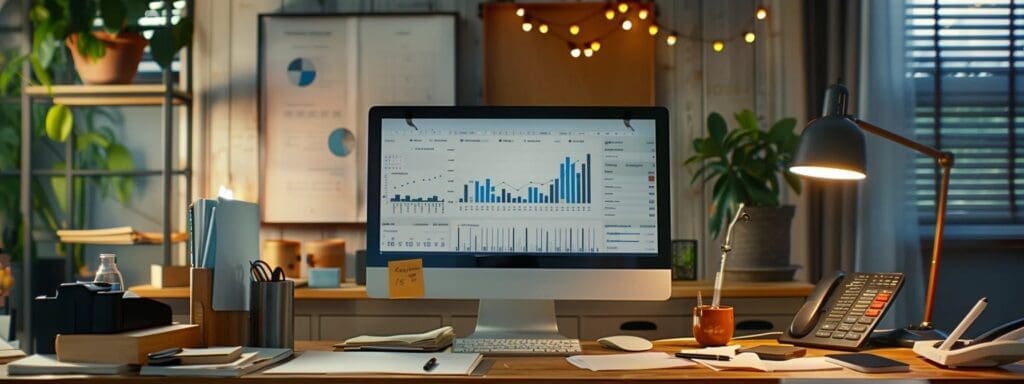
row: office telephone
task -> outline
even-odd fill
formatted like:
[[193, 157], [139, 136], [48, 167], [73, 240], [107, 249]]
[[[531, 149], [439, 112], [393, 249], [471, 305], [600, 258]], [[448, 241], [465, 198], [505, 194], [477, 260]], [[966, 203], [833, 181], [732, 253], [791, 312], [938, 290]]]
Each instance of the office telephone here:
[[903, 273], [856, 273], [846, 274], [838, 270], [834, 275], [819, 282], [812, 293], [797, 313], [792, 323], [778, 340], [783, 343], [822, 348], [846, 350], [858, 350], [864, 347], [872, 332], [903, 286]]
[[952, 368], [965, 367], [987, 367], [998, 366], [1013, 363], [1024, 359], [1024, 318], [1020, 318], [986, 332], [971, 340], [958, 340], [948, 350], [940, 347], [943, 341], [939, 340], [917, 341], [913, 347], [913, 351], [923, 357], [940, 365]]

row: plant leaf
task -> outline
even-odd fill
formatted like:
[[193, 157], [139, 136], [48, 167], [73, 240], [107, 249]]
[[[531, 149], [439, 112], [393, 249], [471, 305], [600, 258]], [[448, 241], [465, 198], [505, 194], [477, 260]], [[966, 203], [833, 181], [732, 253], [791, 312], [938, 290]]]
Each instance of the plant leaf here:
[[191, 16], [187, 16], [179, 20], [179, 22], [172, 27], [172, 35], [174, 43], [175, 51], [177, 51], [187, 46], [191, 45], [193, 30], [193, 20]]
[[[66, 180], [64, 176], [54, 176], [50, 178], [50, 183], [53, 190], [53, 194], [60, 210], [64, 212], [67, 212], [68, 203], [66, 190], [67, 186]], [[52, 169], [54, 170], [61, 171], [65, 169], [65, 162], [58, 162], [53, 165]]]
[[33, 72], [42, 85], [46, 87], [48, 93], [52, 92], [51, 86], [52, 82], [48, 72], [47, 71], [40, 61], [37, 55], [34, 52], [30, 54], [29, 59]]
[[105, 136], [93, 131], [88, 131], [78, 135], [76, 139], [76, 146], [77, 150], [82, 151], [86, 150], [89, 146], [94, 145], [105, 149], [110, 146], [110, 142]]
[[111, 143], [107, 149], [107, 170], [120, 171], [130, 170], [134, 168], [134, 160], [129, 150], [121, 144], [117, 143]]
[[49, 110], [46, 115], [45, 126], [46, 135], [52, 140], [58, 142], [64, 142], [70, 134], [72, 129], [74, 119], [73, 114], [67, 106], [60, 104], [54, 104]]
[[724, 142], [724, 138], [727, 132], [727, 126], [725, 120], [720, 114], [713, 112], [708, 117], [707, 122], [709, 134], [712, 141], [720, 146]]
[[749, 131], [755, 131], [759, 130], [758, 118], [755, 113], [747, 109], [745, 109], [733, 115], [739, 124], [742, 129]]
[[100, 15], [103, 21], [104, 29], [111, 34], [116, 34], [124, 29], [127, 11], [125, 4], [120, 0], [100, 0], [99, 5]]
[[154, 60], [163, 68], [168, 68], [172, 61], [176, 51], [174, 48], [174, 43], [171, 31], [167, 28], [158, 28], [153, 31], [153, 35], [150, 39], [150, 49]]

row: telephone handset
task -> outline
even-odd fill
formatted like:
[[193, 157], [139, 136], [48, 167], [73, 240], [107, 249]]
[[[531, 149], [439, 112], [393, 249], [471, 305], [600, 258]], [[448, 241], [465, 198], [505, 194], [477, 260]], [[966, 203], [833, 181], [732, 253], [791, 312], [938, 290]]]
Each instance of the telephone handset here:
[[834, 275], [820, 281], [797, 313], [791, 325], [779, 339], [780, 342], [813, 347], [847, 350], [858, 350], [864, 347], [871, 333], [892, 302], [902, 286], [904, 276], [900, 273], [856, 273], [846, 274], [838, 270]]

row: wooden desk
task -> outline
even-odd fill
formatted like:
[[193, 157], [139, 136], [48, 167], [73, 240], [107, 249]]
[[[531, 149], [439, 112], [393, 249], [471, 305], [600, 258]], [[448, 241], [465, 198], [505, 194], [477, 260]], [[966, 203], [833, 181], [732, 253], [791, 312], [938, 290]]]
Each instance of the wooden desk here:
[[[716, 372], [701, 366], [691, 368], [633, 371], [594, 372], [577, 368], [571, 365], [562, 357], [502, 357], [486, 358], [494, 363], [484, 376], [472, 377], [407, 376], [385, 375], [336, 376], [316, 375], [294, 376], [267, 375], [258, 373], [235, 379], [171, 378], [127, 376], [117, 377], [88, 377], [80, 376], [76, 378], [53, 376], [41, 377], [9, 377], [6, 373], [6, 367], [0, 367], [0, 381], [29, 380], [40, 380], [50, 383], [73, 383], [84, 384], [113, 382], [180, 383], [346, 383], [385, 382], [537, 382], [653, 382], [705, 381], [718, 380], [731, 383], [742, 382], [776, 382], [795, 379], [816, 380], [828, 379], [895, 380], [923, 379], [934, 382], [953, 381], [983, 381], [1024, 380], [1024, 366], [1020, 363], [1000, 368], [952, 370], [935, 366], [918, 357], [910, 349], [878, 349], [871, 352], [910, 364], [911, 373], [865, 374], [846, 369], [828, 371], [768, 373], [732, 371]], [[297, 342], [296, 347], [299, 351], [306, 350], [330, 350], [333, 342], [319, 341], [315, 342]], [[592, 342], [585, 342], [584, 348], [586, 354], [616, 353], [601, 348]], [[738, 343], [744, 346], [775, 344], [775, 340], [751, 340]], [[808, 351], [809, 357], [839, 352], [816, 349]], [[659, 347], [658, 350], [672, 353], [680, 347]]]
[[[723, 288], [723, 297], [807, 297], [813, 289], [814, 285], [804, 282], [792, 281], [788, 282], [729, 282]], [[333, 299], [333, 300], [368, 299], [365, 286], [358, 286], [353, 283], [346, 283], [338, 288], [314, 288], [302, 287], [295, 289], [295, 299], [300, 300]], [[189, 299], [189, 287], [156, 288], [150, 285], [139, 285], [128, 288], [142, 297], [161, 299]], [[713, 281], [675, 281], [672, 286], [672, 298], [695, 298], [698, 291], [702, 291], [709, 298], [713, 288]]]

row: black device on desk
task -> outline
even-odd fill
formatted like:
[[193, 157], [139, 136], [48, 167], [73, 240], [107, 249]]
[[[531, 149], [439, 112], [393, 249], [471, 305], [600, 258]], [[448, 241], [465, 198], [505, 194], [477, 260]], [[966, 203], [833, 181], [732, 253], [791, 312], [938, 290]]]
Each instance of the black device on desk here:
[[854, 273], [848, 274], [838, 271], [833, 276], [818, 283], [814, 291], [797, 313], [792, 323], [779, 339], [780, 342], [804, 346], [845, 350], [858, 350], [864, 347], [870, 335], [893, 301], [903, 284], [903, 273]]
[[57, 334], [97, 334], [114, 333], [172, 324], [172, 312], [169, 306], [156, 300], [138, 297], [125, 298], [122, 291], [112, 291], [111, 285], [106, 283], [64, 283], [59, 286], [54, 297], [40, 296], [34, 299], [35, 352], [42, 354], [55, 354], [55, 339]]

